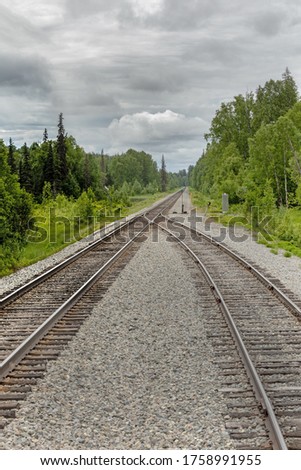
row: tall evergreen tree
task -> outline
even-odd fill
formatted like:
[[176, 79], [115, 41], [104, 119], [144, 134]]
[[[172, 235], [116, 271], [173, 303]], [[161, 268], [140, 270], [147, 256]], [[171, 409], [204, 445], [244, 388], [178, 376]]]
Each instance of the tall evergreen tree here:
[[101, 153], [101, 160], [100, 164], [101, 168], [101, 172], [105, 174], [106, 172], [106, 164], [104, 155], [104, 151], [102, 148]]
[[15, 149], [15, 145], [14, 147], [11, 137], [9, 140], [8, 153], [8, 163], [10, 167], [12, 173], [17, 173], [17, 167], [14, 154]]
[[107, 179], [108, 181], [107, 174], [107, 167], [103, 149], [101, 151], [100, 165], [100, 169], [101, 173], [100, 172], [101, 183], [101, 187], [104, 188], [107, 184]]
[[57, 159], [57, 179], [56, 177], [57, 185], [57, 189], [58, 191], [62, 190], [66, 184], [66, 182], [68, 175], [67, 155], [67, 151], [65, 131], [63, 123], [63, 113], [60, 113], [59, 116], [58, 131], [56, 147]]
[[44, 129], [43, 138], [43, 143], [47, 143], [48, 141], [48, 132], [46, 128]]
[[48, 142], [48, 150], [46, 158], [44, 165], [44, 169], [43, 174], [44, 172], [44, 181], [46, 182], [50, 182], [52, 191], [55, 195], [56, 191], [55, 170], [54, 156], [53, 154], [52, 141]]
[[[17, 177], [11, 173], [8, 163], [8, 152], [7, 148], [4, 144], [3, 140], [0, 139], [0, 218], [0, 252], [3, 245], [12, 253], [16, 250], [19, 243], [24, 241], [32, 206], [31, 201], [31, 197], [25, 190], [20, 188], [20, 185], [17, 181]], [[1, 261], [5, 260], [5, 257], [1, 259]], [[0, 255], [4, 255], [3, 251]]]
[[288, 110], [294, 106], [297, 102], [299, 98], [298, 89], [293, 77], [292, 76], [287, 66], [286, 69], [282, 76], [283, 95], [284, 107]]
[[167, 187], [167, 176], [166, 165], [164, 155], [162, 155], [161, 166], [161, 186], [161, 191], [164, 192], [166, 191]]
[[92, 178], [91, 177], [90, 159], [88, 154], [86, 152], [84, 155], [84, 187], [86, 191], [91, 185]]
[[32, 169], [30, 161], [30, 154], [29, 149], [26, 143], [25, 142], [23, 146], [21, 149], [22, 157], [21, 155], [20, 166], [20, 185], [28, 192], [33, 192], [33, 180]]
[[1, 138], [0, 140], [0, 178], [2, 178], [7, 177], [7, 176], [9, 173], [9, 169], [7, 157], [7, 148], [4, 144], [3, 140]]

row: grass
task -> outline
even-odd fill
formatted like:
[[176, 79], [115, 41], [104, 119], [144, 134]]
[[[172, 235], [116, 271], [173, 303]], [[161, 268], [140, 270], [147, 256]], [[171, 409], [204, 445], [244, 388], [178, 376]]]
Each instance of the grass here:
[[[257, 242], [265, 245], [270, 249], [273, 254], [278, 254], [280, 249], [284, 257], [290, 257], [294, 255], [301, 258], [301, 207], [283, 208], [274, 210], [271, 221], [267, 227], [268, 234], [270, 235], [268, 240], [259, 232], [257, 228], [253, 229], [251, 221], [247, 217], [243, 215], [243, 209], [240, 205], [230, 206], [231, 213], [222, 214], [221, 209], [221, 204], [193, 190], [190, 190], [193, 204], [207, 214], [208, 217], [213, 217], [217, 222], [226, 226], [239, 225], [255, 232], [257, 231]], [[208, 202], [210, 202], [210, 206], [208, 208]]]
[[174, 189], [173, 191], [162, 193], [158, 193], [146, 195], [134, 196], [130, 198], [131, 202], [131, 206], [123, 209], [122, 217], [124, 217], [140, 211], [145, 208], [148, 207], [169, 194], [170, 194], [176, 191]]
[[0, 266], [0, 277], [10, 274], [18, 269], [32, 264], [56, 253], [71, 244], [78, 241], [97, 230], [114, 221], [137, 212], [151, 205], [169, 193], [157, 193], [152, 195], [148, 194], [130, 198], [131, 203], [130, 207], [119, 207], [111, 208], [110, 215], [106, 215], [106, 210], [101, 201], [93, 203], [93, 216], [88, 218], [80, 218], [80, 209], [75, 201], [71, 201], [63, 197], [54, 203], [53, 202], [46, 205], [37, 205], [34, 210], [31, 230], [28, 231], [26, 244], [14, 258], [7, 258], [5, 263], [5, 254], [0, 252], [0, 256], [2, 253], [2, 263]]

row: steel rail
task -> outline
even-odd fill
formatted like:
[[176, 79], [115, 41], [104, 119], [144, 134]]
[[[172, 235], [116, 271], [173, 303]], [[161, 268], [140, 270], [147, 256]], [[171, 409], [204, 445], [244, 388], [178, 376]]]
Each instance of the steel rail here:
[[250, 272], [256, 277], [271, 291], [277, 295], [287, 308], [288, 307], [301, 321], [301, 310], [297, 304], [292, 300], [265, 276], [248, 262], [241, 257], [224, 244], [220, 242], [214, 237], [210, 236], [199, 230], [192, 228], [187, 225], [165, 216], [164, 216], [166, 220], [174, 225], [178, 225], [189, 230], [197, 235], [200, 235], [213, 245], [218, 247], [230, 256], [241, 264]]
[[109, 260], [95, 273], [91, 276], [89, 280], [85, 282], [81, 288], [79, 289], [66, 301], [56, 310], [52, 313], [50, 317], [46, 320], [28, 337], [0, 364], [0, 380], [2, 380], [24, 357], [40, 340], [64, 315], [68, 311], [77, 303], [80, 299], [99, 279], [124, 253], [146, 230], [150, 226], [147, 224], [144, 228], [131, 239]]
[[6, 296], [0, 300], [0, 308], [6, 306], [6, 305], [35, 287], [66, 267], [70, 264], [86, 254], [98, 245], [104, 242], [109, 238], [127, 226], [135, 220], [142, 216], [138, 216], [133, 219], [113, 229], [112, 231], [105, 235], [100, 239], [92, 243], [88, 246], [79, 251], [66, 259], [35, 278], [31, 280]]
[[81, 257], [112, 236], [142, 217], [148, 222], [148, 218], [144, 216], [150, 211], [155, 209], [166, 202], [166, 203], [176, 195], [179, 194], [178, 198], [183, 190], [182, 188], [171, 196], [168, 196], [164, 199], [154, 204], [151, 208], [146, 210], [144, 209], [134, 216], [119, 225], [99, 239], [89, 245], [43, 273], [18, 288], [1, 299], [0, 300], [0, 308], [4, 307], [11, 302], [51, 277], [63, 269], [67, 266]]
[[[160, 228], [174, 238], [189, 254], [197, 263], [212, 291], [216, 300], [225, 316], [227, 322], [235, 342], [238, 348], [239, 353], [245, 366], [246, 371], [253, 386], [256, 396], [264, 410], [266, 414], [267, 422], [267, 427], [270, 432], [274, 450], [287, 450], [287, 446], [275, 415], [274, 410], [254, 365], [236, 325], [219, 289], [205, 266], [195, 253], [178, 237], [171, 231], [164, 227], [158, 224], [155, 224]], [[189, 227], [185, 226], [188, 231]]]
[[[22, 359], [38, 342], [63, 316], [72, 307], [113, 264], [129, 247], [135, 241], [150, 227], [151, 222], [145, 216], [146, 225], [132, 238], [109, 260], [83, 284], [83, 286], [79, 289], [67, 300], [25, 340], [0, 364], [0, 380], [4, 378]], [[145, 210], [142, 214], [140, 213], [135, 216], [103, 237], [61, 263], [23, 286], [4, 298], [0, 304], [1, 307], [5, 305], [50, 277], [63, 268], [88, 252], [96, 246], [135, 221], [141, 218], [144, 214], [150, 212]], [[180, 194], [184, 190], [180, 190], [170, 196], [152, 206], [151, 211], [166, 203], [165, 207], [169, 207], [174, 204], [175, 195]]]

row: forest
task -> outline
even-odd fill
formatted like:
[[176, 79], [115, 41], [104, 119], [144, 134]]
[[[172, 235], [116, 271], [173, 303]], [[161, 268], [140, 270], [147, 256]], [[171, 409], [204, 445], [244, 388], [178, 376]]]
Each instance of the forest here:
[[209, 202], [218, 209], [220, 205], [222, 194], [228, 193], [231, 213], [244, 215], [254, 227], [262, 218], [268, 218], [267, 228], [273, 240], [278, 240], [278, 246], [285, 248], [287, 257], [292, 252], [301, 254], [301, 129], [301, 105], [296, 82], [287, 68], [280, 80], [268, 80], [264, 86], [258, 86], [257, 91], [235, 96], [230, 102], [222, 103], [216, 112], [208, 132], [205, 136], [208, 145], [194, 168], [190, 168], [189, 175], [190, 184], [195, 189], [200, 200]]
[[[133, 201], [150, 202], [164, 193], [187, 184], [186, 169], [177, 173], [167, 172], [165, 159], [163, 154], [160, 169], [150, 154], [130, 148], [126, 153], [110, 156], [103, 153], [88, 153], [77, 144], [74, 137], [66, 133], [64, 125], [64, 115], [60, 113], [57, 126], [58, 130], [56, 139], [50, 140], [46, 128], [40, 142], [34, 142], [29, 147], [26, 143], [20, 148], [16, 148], [11, 137], [7, 145], [0, 139], [0, 275], [4, 275], [21, 266], [28, 264], [61, 248], [66, 243], [77, 240], [105, 223], [126, 214]], [[72, 223], [73, 236], [62, 233], [62, 227], [58, 227], [57, 240], [41, 240], [41, 234], [49, 231], [50, 218], [51, 213], [57, 221], [67, 217]], [[44, 221], [40, 227], [34, 222]]]
[[[301, 103], [296, 82], [287, 68], [278, 81], [271, 79], [252, 92], [235, 96], [230, 102], [223, 102], [217, 110], [206, 135], [206, 148], [194, 167], [175, 173], [168, 172], [163, 154], [160, 169], [150, 154], [132, 149], [122, 154], [88, 153], [78, 145], [74, 137], [65, 132], [63, 113], [58, 116], [57, 135], [55, 139], [50, 139], [46, 128], [40, 141], [17, 148], [11, 137], [7, 145], [0, 139], [0, 275], [4, 275], [22, 266], [37, 260], [88, 234], [107, 221], [125, 215], [130, 205], [150, 203], [164, 193], [185, 185], [189, 182], [194, 194], [194, 202], [204, 206], [210, 202], [211, 210], [220, 211], [222, 193], [228, 193], [230, 202], [229, 221], [232, 215], [243, 216], [252, 229], [259, 225], [261, 220], [267, 220], [266, 227], [270, 236], [268, 240], [261, 240], [277, 252], [278, 248], [284, 248], [286, 257], [293, 253], [301, 256]], [[40, 234], [48, 232], [51, 223], [50, 214], [57, 220], [64, 217], [72, 220], [72, 234], [63, 233], [59, 226], [56, 241], [42, 240]], [[39, 226], [35, 225], [36, 220], [45, 221]]]

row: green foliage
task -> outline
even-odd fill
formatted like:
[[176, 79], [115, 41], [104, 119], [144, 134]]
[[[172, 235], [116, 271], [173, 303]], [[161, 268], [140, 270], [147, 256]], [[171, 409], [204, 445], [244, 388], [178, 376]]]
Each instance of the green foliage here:
[[24, 242], [24, 239], [32, 211], [32, 198], [25, 190], [21, 188], [17, 180], [17, 176], [11, 173], [11, 169], [8, 163], [8, 152], [2, 140], [0, 140], [0, 198], [1, 202], [0, 211], [0, 269], [5, 270], [14, 264], [19, 255], [20, 250]]
[[[8, 147], [0, 139], [0, 197], [1, 201], [0, 212], [0, 268], [2, 273], [7, 273], [16, 266], [28, 264], [59, 249], [68, 241], [78, 239], [94, 229], [95, 221], [103, 220], [107, 217], [114, 218], [127, 211], [131, 204], [131, 195], [152, 194], [155, 198], [160, 184], [160, 172], [151, 155], [131, 149], [121, 155], [108, 156], [101, 152], [101, 154], [88, 153], [76, 143], [76, 139], [65, 132], [62, 113], [59, 114], [58, 133], [55, 140], [50, 140], [45, 128], [41, 144], [35, 142], [29, 147], [25, 144], [18, 150], [10, 138]], [[167, 174], [169, 186], [178, 187], [184, 175], [180, 174]], [[42, 217], [44, 221], [39, 227], [31, 216], [34, 206], [36, 217]], [[35, 253], [37, 243], [41, 248], [41, 252]], [[27, 252], [20, 261], [23, 251]], [[48, 239], [43, 240], [46, 232]], [[54, 237], [49, 236], [52, 232]]]
[[125, 154], [113, 156], [108, 162], [108, 171], [112, 184], [117, 188], [121, 188], [124, 183], [134, 184], [136, 180], [143, 188], [149, 184], [158, 180], [158, 171], [156, 162], [153, 161], [152, 156], [143, 152], [138, 152], [130, 148]]
[[76, 205], [76, 212], [80, 218], [86, 220], [90, 217], [93, 217], [94, 213], [94, 205], [93, 201], [94, 199], [94, 195], [92, 190], [91, 190], [87, 193], [85, 190], [78, 199]]
[[[195, 189], [214, 201], [215, 206], [220, 204], [222, 192], [229, 193], [230, 210], [235, 210], [247, 217], [255, 228], [264, 222], [264, 227], [275, 239], [301, 248], [301, 229], [299, 211], [296, 207], [301, 205], [301, 104], [298, 100], [297, 86], [287, 68], [280, 81], [270, 80], [258, 87], [255, 94], [249, 93], [244, 97], [240, 95], [228, 103], [222, 103], [211, 123], [210, 131], [206, 136], [208, 143], [206, 150], [189, 174], [189, 181]], [[291, 247], [285, 246], [285, 250], [291, 253]], [[278, 250], [277, 246], [271, 245], [271, 249]]]
[[296, 191], [296, 199], [299, 205], [301, 206], [301, 177], [298, 182], [298, 185]]
[[256, 92], [256, 100], [254, 108], [254, 127], [256, 131], [263, 125], [274, 123], [282, 116], [293, 107], [298, 100], [298, 92], [296, 84], [288, 69], [287, 68], [282, 76], [282, 80], [269, 80], [263, 87], [259, 86]]
[[20, 177], [20, 184], [22, 188], [29, 192], [33, 192], [33, 171], [30, 159], [30, 157], [29, 150], [25, 142], [21, 150], [22, 154], [22, 157], [20, 161], [20, 169], [19, 173]]
[[295, 201], [299, 201], [299, 192], [295, 193], [301, 177], [301, 104], [297, 102], [298, 96], [296, 85], [289, 71], [287, 69], [279, 81], [269, 80], [263, 87], [259, 86], [255, 94], [249, 93], [244, 97], [240, 95], [235, 97], [231, 102], [222, 104], [212, 121], [209, 133], [206, 137], [209, 142], [206, 151], [198, 161], [191, 173], [190, 180], [194, 188], [213, 198], [220, 198], [223, 192], [229, 193], [230, 204], [242, 203], [246, 211], [250, 211], [253, 205], [264, 207], [267, 196], [266, 189], [269, 188], [269, 198], [277, 207], [288, 206]]
[[152, 194], [152, 195], [158, 192], [158, 185], [157, 187], [156, 183], [150, 183], [145, 187], [144, 194]]
[[43, 188], [42, 197], [42, 203], [45, 204], [49, 203], [49, 202], [53, 197], [52, 189], [51, 184], [49, 181], [45, 181]]
[[[50, 197], [49, 186], [44, 183], [50, 183], [52, 196], [54, 199], [60, 193], [77, 200], [83, 192], [91, 188], [99, 201], [107, 198], [107, 187], [113, 187], [119, 191], [119, 198], [123, 199], [123, 204], [129, 204], [128, 197], [132, 194], [140, 194], [148, 188], [155, 193], [160, 184], [160, 172], [152, 156], [144, 152], [131, 149], [121, 155], [108, 156], [101, 152], [101, 154], [88, 153], [76, 143], [75, 137], [66, 134], [63, 122], [63, 114], [59, 113], [58, 134], [56, 140], [49, 140], [47, 129], [44, 130], [42, 143], [33, 143], [29, 148], [25, 143], [20, 149], [16, 149], [11, 139], [6, 150], [10, 172], [15, 174], [16, 168], [21, 187], [34, 196], [36, 202], [41, 203], [45, 195], [43, 188], [47, 188], [48, 193], [47, 197]], [[166, 174], [169, 188], [177, 188], [183, 180], [183, 174]], [[125, 190], [121, 188], [126, 182], [127, 186]]]
[[[89, 190], [80, 202], [72, 200], [63, 195], [59, 195], [54, 199], [34, 207], [31, 219], [31, 229], [27, 234], [27, 244], [20, 246], [17, 242], [14, 250], [8, 249], [6, 245], [0, 245], [0, 276], [8, 274], [14, 269], [28, 265], [54, 253], [94, 231], [104, 226], [105, 222], [115, 220], [114, 212], [122, 206], [116, 202], [112, 203], [112, 215], [106, 218], [104, 216], [108, 202], [95, 200], [93, 193]], [[163, 196], [160, 192], [150, 196], [136, 196], [137, 202], [131, 201], [131, 207], [122, 207], [121, 211], [117, 210], [117, 216], [125, 216], [131, 213], [134, 213], [150, 205]], [[80, 218], [79, 211], [88, 207], [93, 201], [93, 209], [94, 217], [89, 217], [85, 220]], [[116, 194], [116, 191], [112, 190], [111, 195]], [[88, 215], [89, 211], [84, 213], [84, 217]], [[117, 202], [119, 199], [115, 196]]]
[[160, 174], [161, 190], [163, 192], [165, 192], [167, 188], [167, 176], [166, 165], [164, 155], [162, 155], [161, 166]]
[[17, 168], [15, 154], [15, 150], [16, 150], [15, 146], [14, 146], [11, 138], [9, 139], [8, 154], [8, 163], [10, 167], [11, 172], [13, 173], [17, 173]]
[[65, 131], [63, 123], [63, 113], [59, 114], [58, 132], [56, 144], [55, 148], [56, 150], [56, 185], [57, 191], [63, 191], [67, 193], [69, 189], [68, 186], [67, 176], [68, 178], [69, 169], [67, 159], [67, 149]]
[[213, 143], [222, 145], [222, 147], [227, 147], [231, 142], [235, 144], [240, 154], [246, 159], [248, 156], [248, 139], [253, 133], [253, 123], [252, 123], [254, 108], [254, 97], [251, 92], [244, 97], [241, 95], [234, 97], [234, 100], [228, 103], [222, 103], [220, 108], [217, 112], [211, 123], [210, 132], [205, 137]]
[[132, 186], [132, 195], [140, 195], [142, 192], [142, 186], [136, 178]]

